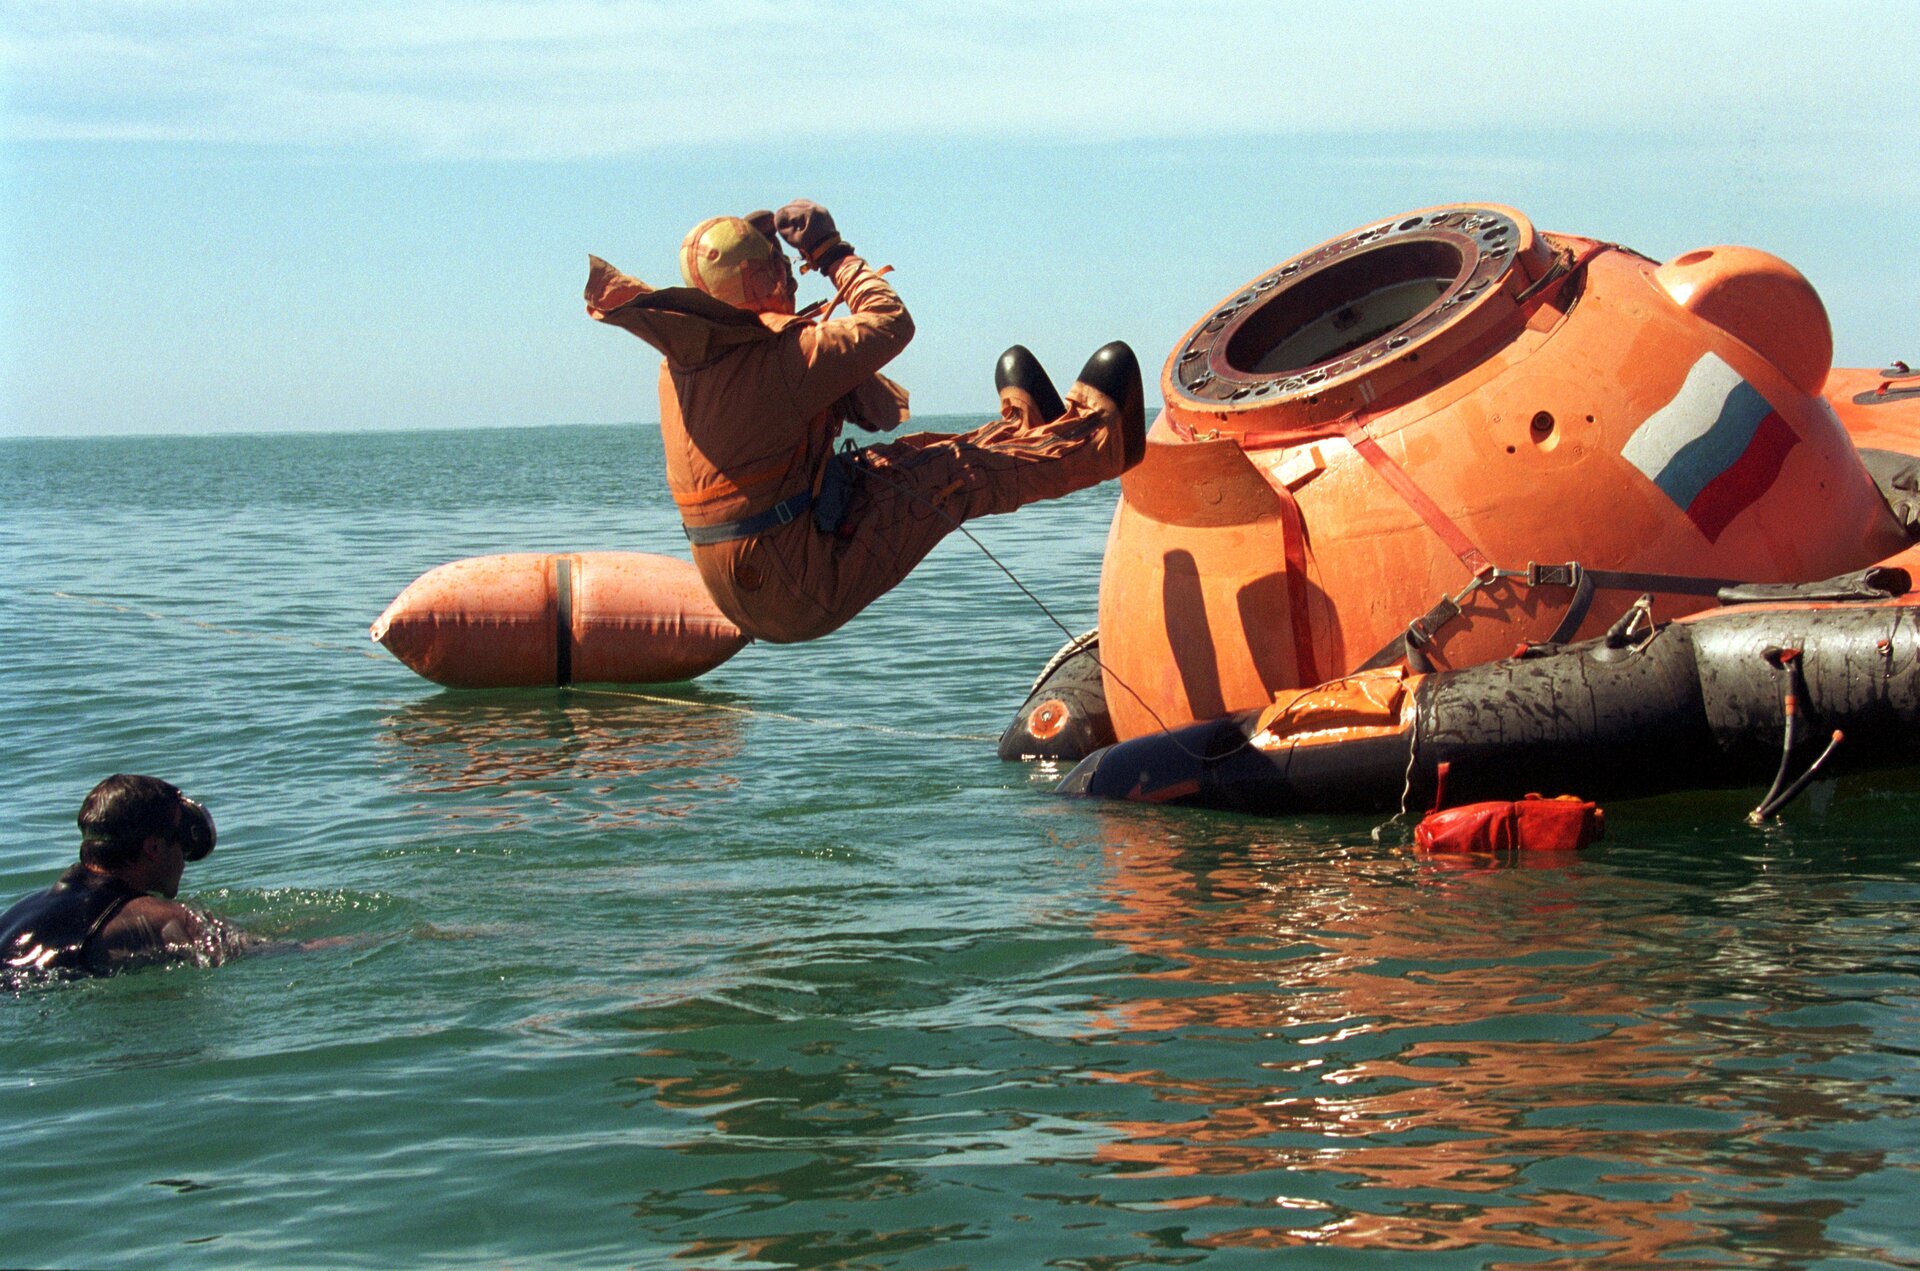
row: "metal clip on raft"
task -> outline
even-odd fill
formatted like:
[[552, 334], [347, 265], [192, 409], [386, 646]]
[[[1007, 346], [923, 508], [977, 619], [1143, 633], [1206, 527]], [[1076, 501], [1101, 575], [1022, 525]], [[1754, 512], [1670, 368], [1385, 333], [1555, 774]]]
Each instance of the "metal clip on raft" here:
[[[1725, 580], [1633, 572], [1590, 570], [1574, 560], [1560, 564], [1529, 563], [1524, 571], [1483, 566], [1458, 593], [1443, 597], [1433, 608], [1410, 623], [1401, 637], [1363, 664], [1361, 670], [1386, 665], [1402, 656], [1415, 672], [1428, 673], [1434, 669], [1423, 649], [1436, 641], [1442, 629], [1464, 613], [1464, 602], [1475, 592], [1498, 581], [1514, 581], [1527, 588], [1564, 588], [1574, 593], [1554, 632], [1544, 642], [1523, 642], [1522, 649], [1563, 644], [1575, 635], [1589, 610], [1597, 586], [1651, 585], [1687, 594], [1712, 594], [1729, 585]], [[1623, 648], [1634, 629], [1632, 624], [1643, 620], [1650, 629], [1653, 593], [1644, 593], [1607, 635], [1607, 649]]]
[[[1652, 593], [1643, 593], [1612, 625], [1602, 639], [1601, 648], [1594, 656], [1605, 660], [1637, 652], [1653, 639], [1659, 630], [1652, 617], [1653, 597]], [[1636, 635], [1644, 636], [1636, 644]]]
[[1490, 564], [1477, 570], [1462, 589], [1450, 596], [1444, 596], [1427, 612], [1409, 623], [1401, 639], [1389, 645], [1358, 669], [1369, 669], [1388, 664], [1398, 655], [1404, 658], [1410, 670], [1424, 674], [1435, 669], [1423, 650], [1437, 639], [1442, 629], [1463, 614], [1465, 602], [1473, 593], [1497, 580], [1527, 577], [1526, 572], [1501, 569]]

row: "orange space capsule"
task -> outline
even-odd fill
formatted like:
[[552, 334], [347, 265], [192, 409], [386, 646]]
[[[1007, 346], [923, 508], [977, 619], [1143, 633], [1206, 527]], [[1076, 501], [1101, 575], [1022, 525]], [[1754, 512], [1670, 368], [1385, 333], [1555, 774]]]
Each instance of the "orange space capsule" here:
[[468, 558], [437, 566], [407, 586], [374, 623], [369, 634], [415, 672], [442, 685], [460, 688], [683, 681], [697, 677], [729, 659], [749, 638], [716, 608], [691, 562], [647, 553], [606, 551], [568, 554], [519, 553]]
[[1821, 299], [1787, 262], [1748, 247], [1706, 247], [1662, 263], [1611, 243], [1537, 231], [1519, 211], [1491, 204], [1426, 208], [1369, 224], [1286, 261], [1225, 298], [1174, 346], [1161, 379], [1165, 408], [1150, 432], [1146, 460], [1124, 476], [1101, 577], [1099, 635], [1114, 728], [1121, 739], [1267, 705], [1277, 693], [1401, 661], [1416, 671], [1449, 671], [1505, 657], [1524, 642], [1561, 643], [1601, 635], [1646, 592], [1662, 620], [1713, 607], [1721, 586], [1820, 580], [1888, 558], [1913, 542], [1855, 445], [1914, 452], [1904, 372], [1830, 374], [1833, 340]]

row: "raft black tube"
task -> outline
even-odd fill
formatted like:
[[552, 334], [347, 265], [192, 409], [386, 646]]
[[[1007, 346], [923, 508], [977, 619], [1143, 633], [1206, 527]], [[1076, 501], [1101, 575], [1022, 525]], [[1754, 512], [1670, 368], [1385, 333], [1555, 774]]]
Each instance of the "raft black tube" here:
[[1125, 742], [1092, 754], [1062, 780], [1059, 794], [1178, 803], [1268, 814], [1425, 809], [1433, 804], [1438, 765], [1448, 763], [1447, 803], [1566, 793], [1592, 798], [1633, 797], [1693, 788], [1764, 786], [1778, 767], [1785, 716], [1778, 664], [1781, 650], [1800, 649], [1805, 687], [1806, 742], [1794, 758], [1804, 768], [1838, 728], [1847, 735], [1826, 769], [1834, 774], [1920, 762], [1920, 620], [1911, 604], [1737, 607], [1694, 621], [1667, 624], [1619, 648], [1596, 640], [1415, 680], [1411, 727], [1387, 735], [1257, 748], [1247, 743], [1259, 713], [1247, 712]]
[[998, 753], [1001, 760], [1060, 760], [1076, 762], [1117, 740], [1105, 696], [1102, 667], [1098, 655], [1098, 634], [1096, 630], [1071, 638], [1042, 669], [1027, 698], [999, 740]]

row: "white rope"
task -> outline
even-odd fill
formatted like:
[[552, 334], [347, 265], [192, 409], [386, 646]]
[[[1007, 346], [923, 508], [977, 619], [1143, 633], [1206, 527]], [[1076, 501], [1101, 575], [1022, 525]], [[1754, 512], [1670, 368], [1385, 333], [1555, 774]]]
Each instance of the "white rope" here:
[[[650, 703], [721, 712], [796, 724], [818, 729], [864, 731], [924, 741], [993, 742], [999, 738], [987, 735], [925, 732], [865, 722], [822, 719], [714, 702], [598, 687], [568, 686], [570, 692], [626, 698]], [[48, 593], [57, 598], [121, 613], [138, 615], [157, 622], [193, 628], [239, 639], [268, 641], [332, 652], [346, 652], [385, 663], [387, 656], [357, 647], [264, 632], [237, 629], [58, 590]]]
[[865, 722], [813, 718], [785, 713], [682, 698], [663, 696], [609, 688], [570, 686], [572, 692], [620, 697], [653, 703], [702, 708], [825, 729], [865, 731], [919, 740], [938, 741], [997, 742], [997, 736], [924, 732]]
[[346, 652], [384, 662], [384, 656], [357, 646], [348, 646], [265, 632], [241, 630], [90, 597], [54, 590], [50, 594], [61, 599], [119, 612], [138, 615], [157, 622], [185, 626], [242, 639], [268, 641], [333, 652]]
[[1408, 803], [1411, 791], [1411, 782], [1417, 754], [1419, 712], [1416, 704], [1409, 732], [1409, 756], [1403, 779], [1403, 789], [1401, 793], [1397, 812], [1386, 821], [1372, 828], [1371, 837], [1376, 844], [1383, 842], [1383, 835], [1387, 828], [1405, 820], [1408, 813]]

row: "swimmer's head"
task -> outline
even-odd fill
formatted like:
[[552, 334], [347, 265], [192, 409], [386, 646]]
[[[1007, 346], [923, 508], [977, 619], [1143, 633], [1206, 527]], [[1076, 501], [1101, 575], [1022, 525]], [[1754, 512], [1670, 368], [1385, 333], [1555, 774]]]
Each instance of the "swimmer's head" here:
[[148, 839], [156, 837], [178, 845], [185, 862], [202, 860], [213, 850], [217, 836], [213, 819], [203, 806], [166, 781], [143, 775], [117, 774], [99, 783], [86, 797], [76, 819], [82, 834], [80, 860], [98, 869], [115, 872], [135, 862]]

